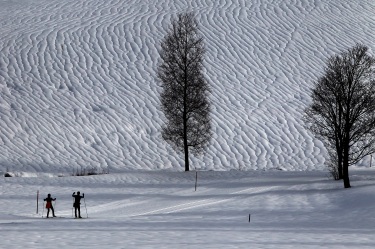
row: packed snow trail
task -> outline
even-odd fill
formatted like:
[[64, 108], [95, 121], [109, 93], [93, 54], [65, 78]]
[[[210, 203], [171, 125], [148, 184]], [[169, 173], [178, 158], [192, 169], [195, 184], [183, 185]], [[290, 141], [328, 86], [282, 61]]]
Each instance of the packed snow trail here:
[[[373, 234], [375, 221], [372, 215], [375, 211], [373, 195], [374, 191], [374, 169], [353, 168], [351, 172], [353, 189], [347, 190], [343, 189], [342, 183], [327, 179], [327, 172], [306, 172], [260, 171], [200, 172], [200, 181], [196, 193], [194, 189], [194, 173], [176, 172], [132, 172], [85, 177], [55, 177], [1, 178], [0, 191], [0, 232], [2, 236], [1, 248], [50, 248], [52, 242], [54, 247], [69, 248], [185, 248], [250, 248], [283, 249], [300, 248], [302, 244], [307, 249], [317, 248], [364, 249], [374, 248]], [[38, 188], [41, 192], [41, 197], [50, 193], [57, 198], [56, 215], [66, 217], [45, 219], [35, 213], [35, 195]], [[72, 206], [71, 193], [79, 190], [85, 195], [89, 219], [71, 219], [71, 210]], [[338, 219], [337, 213], [346, 219]]]

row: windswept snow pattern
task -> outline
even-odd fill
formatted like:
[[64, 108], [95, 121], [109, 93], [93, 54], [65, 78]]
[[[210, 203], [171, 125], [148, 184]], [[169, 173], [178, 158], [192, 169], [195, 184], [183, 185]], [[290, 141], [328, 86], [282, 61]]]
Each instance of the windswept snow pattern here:
[[163, 120], [159, 99], [160, 89], [156, 77], [160, 43], [173, 16], [183, 11], [195, 11], [206, 44], [205, 73], [212, 88], [211, 99], [214, 137], [206, 155], [201, 158], [191, 158], [193, 168], [209, 170], [254, 169], [314, 170], [324, 168], [325, 147], [305, 129], [301, 119], [304, 108], [310, 103], [310, 88], [322, 71], [328, 57], [359, 42], [368, 46], [374, 52], [375, 30], [375, 2], [371, 0], [342, 0], [338, 1], [320, 0], [256, 0], [252, 1], [230, 0], [163, 1], [115, 0], [106, 1], [90, 0], [1, 0], [0, 8], [0, 169], [27, 172], [68, 172], [80, 168], [101, 168], [117, 171], [132, 169], [183, 169], [183, 159], [161, 139], [160, 130]]

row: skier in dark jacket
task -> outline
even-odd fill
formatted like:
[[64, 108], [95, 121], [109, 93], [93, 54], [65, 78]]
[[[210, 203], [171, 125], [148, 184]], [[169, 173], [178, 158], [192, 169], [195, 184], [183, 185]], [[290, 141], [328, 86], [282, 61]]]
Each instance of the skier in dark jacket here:
[[78, 211], [78, 218], [82, 218], [80, 212], [80, 204], [81, 204], [80, 202], [81, 198], [84, 198], [84, 192], [82, 196], [81, 196], [79, 191], [78, 191], [76, 196], [75, 192], [73, 192], [72, 196], [74, 199], [73, 207], [75, 208], [75, 218], [77, 218], [77, 209]]
[[53, 218], [54, 217], [56, 217], [54, 211], [53, 204], [52, 206], [52, 201], [55, 201], [56, 199], [57, 198], [52, 198], [51, 195], [52, 194], [48, 194], [47, 196], [48, 197], [43, 200], [46, 201], [47, 217], [48, 219], [49, 217], [50, 208], [52, 211]]

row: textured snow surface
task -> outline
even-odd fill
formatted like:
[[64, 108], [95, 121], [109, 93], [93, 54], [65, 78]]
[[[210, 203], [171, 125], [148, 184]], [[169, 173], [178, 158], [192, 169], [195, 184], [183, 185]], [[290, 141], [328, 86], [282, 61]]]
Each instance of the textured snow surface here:
[[[161, 0], [155, 1], [123, 0], [0, 0], [0, 171], [36, 172], [69, 172], [81, 168], [97, 168], [108, 169], [112, 172], [134, 169], [152, 170], [157, 169], [183, 170], [183, 160], [161, 139], [160, 128], [163, 122], [159, 99], [160, 88], [157, 83], [155, 70], [159, 59], [158, 49], [172, 16], [183, 11], [195, 11], [206, 45], [205, 74], [212, 87], [211, 101], [214, 137], [206, 155], [201, 158], [192, 158], [192, 167], [205, 170], [252, 169], [314, 170], [324, 168], [325, 148], [303, 126], [301, 119], [304, 108], [309, 104], [309, 89], [320, 74], [328, 57], [359, 42], [368, 46], [374, 52], [375, 30], [375, 2], [371, 0], [300, 0], [254, 0], [250, 1], [222, 0], [204, 1]], [[370, 159], [366, 158], [361, 164], [368, 165]]]

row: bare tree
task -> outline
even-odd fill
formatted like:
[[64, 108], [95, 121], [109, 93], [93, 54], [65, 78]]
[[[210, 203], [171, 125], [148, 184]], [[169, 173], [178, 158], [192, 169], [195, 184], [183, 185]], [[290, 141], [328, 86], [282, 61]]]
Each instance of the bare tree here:
[[350, 188], [349, 173], [348, 167], [356, 163], [364, 157], [375, 152], [375, 59], [368, 54], [368, 47], [358, 44], [352, 48], [339, 54], [329, 58], [323, 76], [318, 79], [312, 92], [312, 104], [306, 109], [304, 118], [306, 122], [307, 127], [330, 148], [335, 148], [336, 156], [329, 155], [336, 160], [339, 178], [344, 179], [344, 188]]
[[194, 17], [194, 13], [182, 13], [173, 19], [167, 34], [161, 44], [161, 49], [160, 54], [161, 60], [158, 65], [157, 74], [162, 86], [161, 101], [161, 108], [165, 116], [166, 120], [165, 124], [162, 129], [162, 137], [167, 142], [177, 151], [184, 152], [185, 158], [185, 171], [189, 171], [189, 147], [194, 155], [198, 155], [203, 153], [208, 145], [211, 138], [210, 105], [208, 98], [209, 86], [203, 74], [203, 57], [205, 52], [203, 40], [202, 36], [198, 33], [198, 24]]

